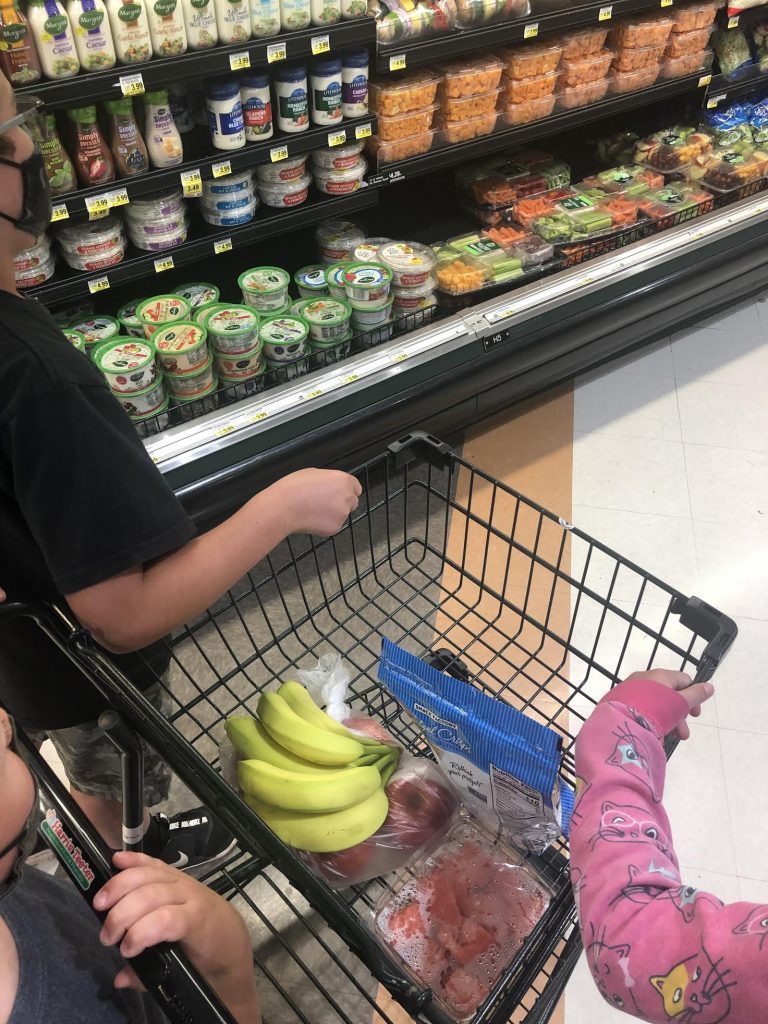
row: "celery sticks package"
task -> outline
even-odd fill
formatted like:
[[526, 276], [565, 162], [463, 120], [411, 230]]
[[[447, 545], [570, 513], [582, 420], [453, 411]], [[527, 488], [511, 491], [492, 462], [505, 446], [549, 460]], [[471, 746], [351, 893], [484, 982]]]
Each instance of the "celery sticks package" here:
[[493, 830], [500, 830], [505, 836], [534, 853], [540, 853], [563, 832], [567, 837], [574, 792], [559, 776], [562, 738], [556, 733], [502, 701], [493, 699], [472, 685], [441, 672], [385, 639], [378, 668], [379, 680], [419, 723], [435, 756], [469, 813]]

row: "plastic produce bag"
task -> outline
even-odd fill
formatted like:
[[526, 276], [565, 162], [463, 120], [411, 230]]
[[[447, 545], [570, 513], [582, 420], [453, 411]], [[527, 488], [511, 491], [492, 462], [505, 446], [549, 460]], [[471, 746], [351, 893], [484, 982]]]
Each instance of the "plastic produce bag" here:
[[753, 44], [756, 58], [762, 71], [768, 70], [768, 19], [755, 25], [752, 30], [753, 36]]
[[716, 145], [720, 147], [726, 147], [730, 150], [736, 152], [753, 144], [753, 135], [750, 119], [752, 112], [752, 104], [744, 103], [735, 103], [721, 110], [716, 109], [708, 112], [705, 119], [707, 128], [714, 136]]
[[718, 59], [721, 72], [726, 75], [731, 75], [740, 69], [748, 67], [753, 63], [750, 48], [745, 33], [739, 29], [719, 30], [712, 35], [712, 47]]
[[[350, 673], [343, 664], [340, 656], [335, 653], [327, 653], [320, 656], [316, 668], [309, 670], [296, 670], [296, 680], [305, 687], [317, 705], [325, 708], [326, 713], [337, 721], [342, 721], [349, 716], [349, 709], [346, 702], [350, 680]], [[392, 742], [391, 737], [386, 740]]]
[[753, 135], [753, 140], [755, 144], [762, 146], [768, 145], [768, 101], [755, 104], [751, 112], [750, 119]]
[[743, 11], [754, 7], [763, 6], [766, 4], [766, 0], [729, 0], [727, 11], [728, 10], [729, 17], [738, 15]]

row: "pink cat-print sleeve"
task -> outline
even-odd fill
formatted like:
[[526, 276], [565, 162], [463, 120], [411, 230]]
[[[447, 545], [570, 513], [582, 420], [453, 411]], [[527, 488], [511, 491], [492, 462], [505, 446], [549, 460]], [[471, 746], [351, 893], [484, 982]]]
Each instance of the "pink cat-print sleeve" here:
[[666, 764], [662, 738], [684, 718], [688, 704], [674, 691], [654, 681], [634, 679], [615, 688], [600, 703], [582, 729], [576, 744], [577, 798], [571, 826], [571, 873], [588, 964], [599, 990], [609, 1004], [637, 1018], [662, 1024], [764, 1024], [768, 1019], [768, 906], [742, 903], [725, 906], [717, 897], [684, 884], [673, 848], [670, 825], [662, 803]]

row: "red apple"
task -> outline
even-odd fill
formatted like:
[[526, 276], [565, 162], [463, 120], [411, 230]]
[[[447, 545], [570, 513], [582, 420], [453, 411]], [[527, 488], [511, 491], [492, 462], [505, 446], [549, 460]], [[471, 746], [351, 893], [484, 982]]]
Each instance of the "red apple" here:
[[428, 841], [444, 832], [457, 807], [457, 800], [452, 790], [430, 779], [405, 777], [394, 777], [385, 790], [389, 801], [389, 813], [381, 831], [394, 835], [402, 848], [413, 851], [420, 848]]
[[386, 729], [376, 719], [361, 715], [355, 715], [344, 720], [343, 724], [352, 731], [381, 743], [393, 745], [397, 743]]
[[375, 846], [371, 839], [345, 850], [333, 853], [312, 855], [312, 864], [321, 876], [334, 888], [342, 888], [359, 883], [371, 877], [368, 867], [375, 850]]

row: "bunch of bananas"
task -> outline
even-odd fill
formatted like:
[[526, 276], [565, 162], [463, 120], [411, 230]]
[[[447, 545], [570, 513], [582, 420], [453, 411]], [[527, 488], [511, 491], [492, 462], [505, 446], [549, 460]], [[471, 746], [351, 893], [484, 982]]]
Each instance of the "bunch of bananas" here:
[[246, 802], [286, 845], [314, 853], [333, 853], [359, 844], [376, 832], [388, 815], [388, 802], [384, 788], [397, 765], [400, 749], [351, 732], [318, 707], [304, 687], [295, 682], [285, 682], [276, 693], [266, 692], [260, 696], [257, 708], [258, 718], [237, 715], [226, 722], [226, 732], [239, 756], [238, 777]]

